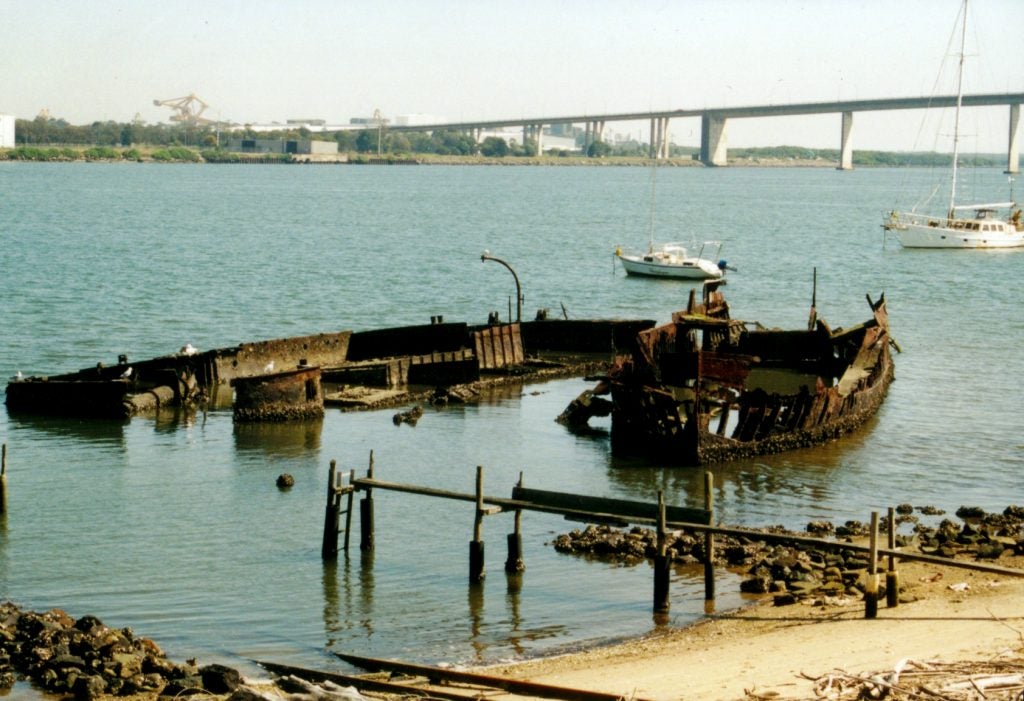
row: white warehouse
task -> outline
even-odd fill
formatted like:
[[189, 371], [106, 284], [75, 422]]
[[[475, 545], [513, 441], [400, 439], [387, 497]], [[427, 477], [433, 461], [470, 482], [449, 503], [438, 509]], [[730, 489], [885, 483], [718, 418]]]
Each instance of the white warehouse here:
[[15, 117], [12, 115], [0, 114], [0, 148], [15, 148]]

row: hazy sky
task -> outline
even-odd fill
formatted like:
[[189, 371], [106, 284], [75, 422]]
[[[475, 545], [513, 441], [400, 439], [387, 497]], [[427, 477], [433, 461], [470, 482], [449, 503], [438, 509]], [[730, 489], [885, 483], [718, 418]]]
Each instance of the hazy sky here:
[[[43, 109], [76, 125], [99, 120], [131, 121], [137, 114], [148, 122], [167, 121], [172, 111], [152, 101], [196, 94], [210, 105], [205, 115], [240, 124], [316, 117], [337, 125], [379, 110], [384, 117], [420, 113], [455, 121], [929, 95], [956, 92], [952, 68], [959, 45], [951, 40], [960, 0], [388, 0], [120, 0], [0, 0], [0, 112], [31, 120]], [[1024, 0], [972, 0], [969, 15], [966, 92], [1024, 92]], [[729, 145], [794, 144], [838, 148], [839, 116], [730, 121]], [[854, 148], [931, 148], [931, 136], [922, 144], [920, 112], [855, 115]], [[1006, 150], [1008, 108], [971, 109], [965, 119], [982, 149]], [[673, 120], [669, 132], [676, 143], [699, 145], [698, 120]], [[607, 129], [647, 137], [646, 125], [609, 123]]]

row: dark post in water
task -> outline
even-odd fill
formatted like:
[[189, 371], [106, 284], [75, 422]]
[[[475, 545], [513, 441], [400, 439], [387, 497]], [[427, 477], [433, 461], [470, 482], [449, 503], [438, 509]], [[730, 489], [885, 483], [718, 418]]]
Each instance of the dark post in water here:
[[[507, 535], [508, 551], [508, 555], [505, 564], [505, 571], [510, 574], [520, 573], [525, 570], [525, 564], [522, 555], [522, 545], [521, 526], [522, 510], [516, 508], [514, 518], [514, 532]], [[518, 482], [518, 487], [523, 487], [523, 475], [521, 471]]]
[[[364, 497], [360, 502], [360, 522], [361, 528], [360, 549], [363, 551], [369, 551], [374, 549], [374, 516], [372, 488], [366, 488], [366, 493]], [[372, 480], [374, 476], [374, 461], [373, 452], [371, 449], [367, 477]]]
[[658, 495], [657, 544], [657, 552], [654, 558], [654, 613], [668, 613], [670, 607], [669, 596], [669, 582], [670, 564], [666, 552], [666, 511], [663, 491], [659, 490]]
[[484, 514], [483, 497], [483, 466], [477, 466], [476, 485], [476, 503], [473, 538], [469, 545], [469, 579], [471, 583], [477, 583], [483, 580], [485, 576], [484, 561], [484, 543], [482, 537], [482, 523]]

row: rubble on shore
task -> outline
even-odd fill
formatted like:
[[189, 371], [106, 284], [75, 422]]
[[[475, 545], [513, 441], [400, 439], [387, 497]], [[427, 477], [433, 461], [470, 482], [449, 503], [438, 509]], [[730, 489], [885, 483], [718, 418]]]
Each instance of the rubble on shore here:
[[11, 602], [0, 603], [0, 695], [20, 680], [27, 680], [48, 693], [73, 696], [84, 701], [107, 696], [152, 695], [181, 696], [199, 693], [224, 694], [234, 692], [242, 684], [238, 670], [218, 664], [198, 666], [193, 659], [181, 665], [170, 661], [158, 645], [150, 639], [136, 636], [130, 628], [111, 629], [94, 616], [88, 615], [76, 619], [60, 609], [43, 612], [24, 611]]
[[[792, 604], [810, 599], [822, 601], [863, 595], [863, 572], [869, 567], [869, 556], [862, 552], [797, 544], [779, 544], [755, 538], [717, 535], [713, 565], [744, 573], [740, 591], [752, 594], [772, 594], [776, 605]], [[896, 533], [896, 547], [948, 558], [968, 556], [981, 560], [995, 561], [1004, 556], [1024, 554], [1024, 507], [1009, 506], [1001, 513], [987, 513], [977, 507], [961, 507], [956, 513], [963, 523], [944, 518], [935, 526], [924, 526], [914, 511], [926, 515], [940, 516], [944, 513], [933, 507], [902, 505], [896, 508], [897, 532], [901, 524], [912, 524], [912, 534]], [[560, 552], [603, 558], [627, 564], [638, 564], [652, 559], [658, 552], [657, 535], [653, 529], [636, 527], [624, 531], [605, 525], [590, 525], [556, 537], [551, 545]], [[826, 521], [808, 523], [806, 534], [789, 531], [778, 525], [757, 530], [766, 534], [835, 538], [837, 542], [849, 542], [869, 536], [869, 526], [852, 520], [838, 526]], [[705, 563], [704, 536], [694, 531], [679, 530], [668, 532], [665, 545], [670, 561], [677, 565], [695, 565]]]

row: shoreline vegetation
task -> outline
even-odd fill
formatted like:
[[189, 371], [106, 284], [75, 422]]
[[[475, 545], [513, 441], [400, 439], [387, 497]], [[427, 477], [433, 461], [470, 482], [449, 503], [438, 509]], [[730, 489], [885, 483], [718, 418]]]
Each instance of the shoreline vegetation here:
[[[272, 153], [243, 153], [214, 148], [200, 148], [184, 146], [93, 146], [49, 145], [24, 145], [0, 150], [0, 161], [71, 163], [161, 163], [331, 165], [470, 165], [493, 166], [580, 166], [619, 167], [648, 166], [654, 161], [650, 157], [635, 155], [615, 155], [587, 156], [580, 153], [551, 153], [540, 156], [490, 156], [479, 154], [396, 153], [339, 152], [336, 156]], [[834, 150], [782, 146], [776, 147], [730, 149], [727, 167], [791, 167], [838, 168], [838, 152]], [[855, 152], [853, 162], [854, 167], [930, 167], [949, 165], [950, 154], [930, 152]], [[695, 153], [683, 153], [657, 160], [659, 167], [706, 167]], [[962, 165], [977, 167], [1005, 167], [1005, 157], [988, 154], [962, 160]]]
[[[552, 126], [551, 134], [566, 139], [564, 147], [544, 149], [544, 142], [524, 133], [523, 138], [488, 136], [478, 141], [465, 130], [440, 128], [430, 131], [392, 130], [385, 121], [356, 128], [314, 132], [305, 125], [289, 124], [268, 131], [203, 119], [172, 118], [172, 123], [147, 123], [137, 117], [133, 122], [100, 121], [76, 126], [45, 111], [33, 119], [15, 119], [15, 147], [0, 150], [0, 160], [31, 161], [102, 161], [212, 163], [286, 163], [470, 165], [577, 165], [627, 166], [652, 164], [651, 145], [640, 138], [589, 141], [586, 132], [571, 123]], [[726, 165], [764, 167], [789, 166], [837, 168], [840, 162], [840, 149], [789, 145], [761, 147], [729, 147]], [[884, 151], [856, 149], [851, 153], [853, 167], [949, 167], [953, 154], [924, 151]], [[660, 166], [703, 166], [698, 146], [668, 143], [665, 158], [656, 159]], [[278, 142], [284, 152], [286, 143], [325, 143], [337, 146], [334, 154], [263, 153], [269, 142]], [[1006, 167], [1006, 154], [980, 153], [960, 156], [961, 165], [979, 167]], [[251, 150], [261, 141], [260, 153], [226, 150], [225, 144], [247, 144]]]

